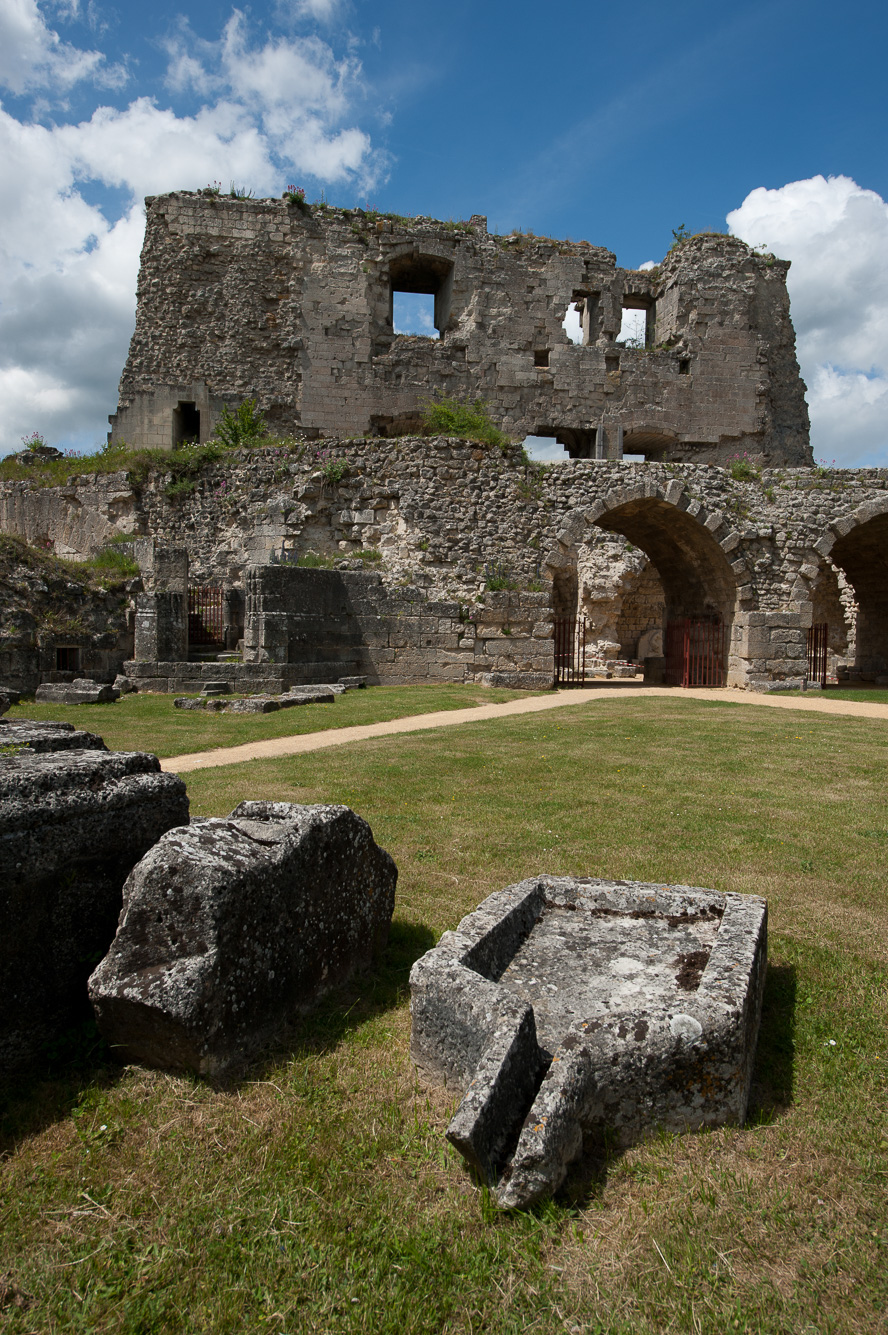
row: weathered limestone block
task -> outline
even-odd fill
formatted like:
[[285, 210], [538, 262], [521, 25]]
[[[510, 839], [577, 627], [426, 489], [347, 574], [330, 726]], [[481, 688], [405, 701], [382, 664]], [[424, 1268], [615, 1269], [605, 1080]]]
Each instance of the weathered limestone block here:
[[79, 678], [69, 683], [44, 683], [37, 688], [35, 699], [39, 703], [52, 703], [72, 705], [81, 704], [111, 703], [119, 698], [120, 692], [108, 684], [100, 684], [88, 679]]
[[100, 1029], [125, 1059], [219, 1078], [240, 1068], [268, 1044], [283, 1037], [319, 996], [367, 965], [386, 942], [393, 910], [397, 870], [391, 857], [374, 842], [369, 825], [346, 806], [299, 806], [261, 801], [243, 803], [226, 819], [199, 820], [164, 837], [136, 867], [124, 888], [124, 906], [113, 947], [90, 978], [90, 994]]
[[93, 749], [35, 755], [25, 751], [0, 759], [0, 998], [0, 1068], [20, 1065], [35, 1055], [46, 1039], [88, 1013], [86, 985], [89, 970], [114, 939], [124, 881], [135, 864], [167, 829], [188, 822], [188, 801], [183, 782], [176, 775], [161, 773], [157, 757], [139, 753], [114, 753]]
[[687, 887], [540, 876], [492, 895], [415, 964], [411, 973], [412, 1055], [419, 1066], [465, 1094], [446, 1134], [493, 1190], [502, 1208], [523, 1207], [558, 1189], [587, 1136], [626, 1146], [660, 1128], [679, 1131], [745, 1120], [766, 967], [766, 902], [760, 898]]
[[62, 722], [23, 720], [10, 721], [5, 720], [0, 723], [0, 747], [28, 748], [31, 753], [41, 753], [78, 750], [90, 750], [107, 751], [105, 744], [100, 736], [74, 728], [72, 724]]

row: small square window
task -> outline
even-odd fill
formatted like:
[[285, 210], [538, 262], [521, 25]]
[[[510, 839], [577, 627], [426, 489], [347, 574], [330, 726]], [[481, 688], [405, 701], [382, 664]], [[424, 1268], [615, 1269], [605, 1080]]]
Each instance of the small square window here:
[[56, 646], [56, 671], [77, 671], [79, 668], [79, 647], [60, 647]]
[[549, 349], [538, 349], [534, 351], [534, 363], [535, 367], [540, 367], [545, 368], [549, 366]]
[[620, 367], [620, 360], [618, 355], [605, 355], [605, 369], [607, 373], [611, 373], [618, 372]]
[[682, 359], [679, 361], [678, 368], [679, 374], [684, 375], [690, 375], [690, 359]]

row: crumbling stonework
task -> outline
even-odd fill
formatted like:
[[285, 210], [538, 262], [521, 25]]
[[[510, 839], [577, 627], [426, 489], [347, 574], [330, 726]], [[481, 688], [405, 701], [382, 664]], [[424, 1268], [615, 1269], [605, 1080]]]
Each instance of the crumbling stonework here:
[[[489, 235], [484, 217], [458, 224], [321, 207], [308, 210], [277, 200], [235, 200], [204, 193], [179, 192], [146, 200], [147, 224], [139, 281], [136, 323], [110, 439], [138, 447], [171, 448], [188, 439], [208, 440], [224, 407], [255, 396], [275, 432], [317, 435], [402, 435], [417, 428], [424, 403], [437, 394], [486, 401], [494, 418], [509, 436], [555, 435], [575, 458], [619, 459], [626, 452], [662, 460], [720, 462], [744, 453], [770, 465], [809, 465], [808, 421], [786, 291], [787, 262], [756, 254], [737, 238], [707, 233], [679, 243], [653, 271], [622, 270], [605, 248], [523, 234]], [[393, 292], [434, 294], [436, 338], [397, 335], [393, 325]], [[646, 312], [646, 335], [638, 348], [618, 342], [624, 308]], [[580, 310], [584, 342], [573, 344], [561, 326], [571, 304]]]
[[557, 1189], [588, 1138], [625, 1147], [659, 1129], [679, 1131], [745, 1120], [765, 979], [767, 906], [764, 899], [686, 887], [539, 876], [493, 894], [414, 965], [411, 973], [412, 1055], [420, 1068], [464, 1095], [446, 1134], [506, 1208], [525, 1207]]
[[320, 996], [368, 965], [386, 943], [394, 905], [397, 870], [391, 857], [374, 842], [369, 825], [347, 807], [253, 801], [241, 803], [227, 819], [197, 820], [164, 836], [136, 866], [123, 889], [124, 903], [115, 942], [88, 982], [99, 1028], [124, 1059], [214, 1077], [224, 1076], [240, 1068], [271, 1042], [282, 1037]]
[[[658, 574], [664, 618], [714, 614], [725, 625], [729, 649], [728, 682], [741, 687], [803, 681], [807, 627], [825, 611], [837, 663], [841, 641], [848, 643], [845, 659], [870, 675], [888, 670], [888, 618], [881, 564], [888, 530], [888, 472], [884, 470], [773, 469], [740, 481], [719, 467], [573, 460], [544, 469], [530, 468], [520, 455], [454, 439], [345, 440], [326, 447], [346, 471], [337, 483], [327, 479], [309, 447], [242, 452], [206, 468], [185, 503], [167, 497], [163, 472], [131, 489], [130, 531], [189, 552], [192, 582], [246, 591], [248, 567], [271, 567], [283, 554], [294, 561], [307, 552], [352, 564], [371, 548], [381, 559], [362, 563], [363, 572], [378, 572], [386, 597], [413, 590], [430, 602], [457, 604], [469, 620], [484, 621], [487, 582], [498, 577], [521, 591], [541, 590], [555, 615], [602, 614], [601, 641], [617, 646], [613, 653], [630, 658], [645, 606], [654, 607], [655, 581], [642, 590], [641, 552]], [[13, 514], [29, 536], [43, 505], [32, 482], [0, 483], [0, 513]], [[112, 512], [126, 478], [122, 474], [70, 483], [70, 505], [100, 504], [103, 516]], [[279, 691], [296, 682], [286, 664], [267, 663], [267, 681], [239, 684], [235, 689]], [[824, 581], [838, 581], [839, 595], [824, 596]], [[182, 681], [168, 687], [183, 695], [193, 689]], [[187, 671], [200, 677], [207, 665], [190, 664]]]
[[0, 1070], [27, 1063], [45, 1041], [88, 1014], [86, 982], [91, 969], [114, 939], [123, 884], [131, 869], [164, 832], [188, 821], [188, 801], [181, 778], [161, 772], [157, 757], [140, 753], [108, 753], [99, 739], [63, 730], [65, 725], [43, 728], [44, 741], [78, 740], [85, 749], [45, 750], [39, 725], [31, 725], [32, 739], [14, 725], [0, 724], [0, 743], [19, 730], [16, 746], [28, 740], [28, 748], [0, 758], [0, 999]]

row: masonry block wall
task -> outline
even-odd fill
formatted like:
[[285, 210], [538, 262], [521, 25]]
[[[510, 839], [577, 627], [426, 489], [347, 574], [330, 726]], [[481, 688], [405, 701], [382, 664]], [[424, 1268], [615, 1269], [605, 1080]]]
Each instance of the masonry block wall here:
[[[275, 432], [323, 435], [399, 435], [417, 428], [424, 403], [439, 393], [469, 401], [482, 397], [509, 436], [555, 435], [574, 457], [616, 459], [629, 452], [651, 459], [720, 462], [744, 452], [766, 464], [811, 465], [807, 415], [786, 291], [787, 262], [756, 254], [736, 238], [708, 233], [680, 242], [653, 271], [627, 271], [602, 247], [523, 234], [490, 235], [483, 217], [459, 224], [322, 207], [305, 211], [282, 200], [234, 200], [199, 191], [148, 198], [135, 330], [123, 375], [110, 439], [138, 447], [166, 447], [210, 437], [223, 407], [255, 396]], [[393, 292], [433, 295], [438, 338], [397, 335], [393, 323]], [[647, 329], [639, 347], [619, 344], [622, 315], [626, 308], [643, 311]], [[571, 304], [581, 313], [583, 343], [572, 343], [561, 326]]]
[[[888, 470], [773, 469], [738, 481], [721, 467], [573, 460], [546, 469], [530, 468], [520, 454], [456, 440], [404, 438], [329, 442], [324, 450], [346, 468], [338, 483], [327, 480], [310, 444], [233, 453], [202, 471], [187, 499], [168, 497], [163, 471], [135, 483], [123, 473], [73, 478], [62, 488], [40, 487], [30, 480], [0, 482], [0, 527], [33, 541], [56, 543], [69, 555], [91, 555], [90, 534], [126, 531], [190, 553], [192, 582], [246, 590], [248, 567], [274, 568], [274, 560], [312, 552], [364, 566], [342, 573], [364, 575], [362, 587], [391, 634], [422, 623], [422, 606], [445, 605], [428, 614], [436, 644], [384, 642], [372, 648], [393, 678], [420, 649], [436, 649], [436, 671], [484, 672], [537, 670], [533, 661], [546, 652], [535, 603], [500, 608], [487, 586], [495, 576], [548, 611], [557, 587], [569, 587], [581, 607], [590, 552], [619, 539], [644, 552], [660, 579], [662, 617], [718, 616], [728, 630], [730, 684], [747, 687], [802, 680], [807, 625], [826, 618], [832, 642], [848, 642], [842, 627], [831, 622], [854, 602], [858, 634], [849, 647], [861, 672], [888, 673], [888, 607], [883, 554], [888, 548]], [[625, 633], [630, 640], [648, 618], [640, 604], [626, 609]], [[270, 661], [262, 668], [269, 682], [281, 681], [292, 665]], [[267, 604], [267, 630], [250, 642], [272, 651], [271, 604]], [[71, 535], [78, 531], [84, 546], [72, 553]], [[280, 642], [291, 646], [286, 625]]]
[[546, 593], [509, 592], [486, 594], [477, 605], [431, 599], [416, 587], [387, 587], [379, 574], [308, 569], [287, 565], [251, 567], [248, 572], [244, 664], [285, 666], [300, 673], [301, 680], [322, 682], [353, 674], [366, 675], [373, 683], [392, 684], [413, 681], [477, 681], [489, 685], [535, 687], [551, 685], [554, 665], [551, 617]]

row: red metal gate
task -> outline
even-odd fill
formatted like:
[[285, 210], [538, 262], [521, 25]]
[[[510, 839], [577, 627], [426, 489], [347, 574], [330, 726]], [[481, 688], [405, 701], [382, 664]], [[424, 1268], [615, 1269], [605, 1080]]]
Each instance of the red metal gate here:
[[555, 684], [562, 686], [582, 686], [585, 681], [586, 649], [587, 628], [585, 617], [576, 618], [556, 618], [553, 623], [554, 637], [554, 650]]
[[224, 591], [220, 588], [193, 586], [188, 588], [188, 633], [190, 646], [224, 646]]
[[719, 687], [725, 685], [725, 627], [718, 618], [685, 618], [667, 623], [665, 638], [665, 664], [664, 679], [666, 684], [687, 687]]
[[827, 676], [827, 656], [829, 623], [815, 623], [807, 632], [807, 681], [820, 683], [821, 687], [825, 687]]

